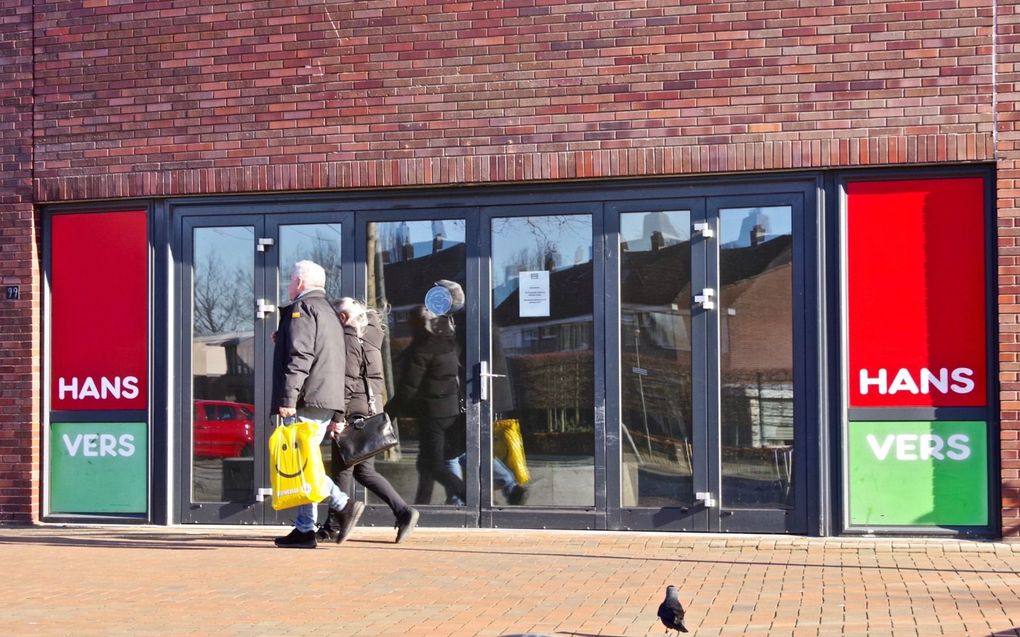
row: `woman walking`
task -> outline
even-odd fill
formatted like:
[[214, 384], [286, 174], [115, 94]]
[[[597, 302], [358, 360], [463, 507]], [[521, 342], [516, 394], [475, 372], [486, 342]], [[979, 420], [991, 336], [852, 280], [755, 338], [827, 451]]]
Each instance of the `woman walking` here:
[[[345, 296], [333, 304], [343, 328], [346, 351], [346, 411], [348, 423], [356, 418], [370, 416], [382, 411], [381, 398], [384, 385], [382, 347], [385, 336], [381, 318], [376, 311], [367, 309], [363, 303]], [[336, 484], [353, 499], [353, 484], [355, 479], [390, 507], [395, 517], [396, 543], [404, 541], [417, 525], [419, 513], [405, 502], [387, 480], [375, 470], [373, 457], [352, 467], [339, 470], [341, 456], [335, 439], [332, 444], [333, 479]], [[319, 533], [325, 537], [334, 537], [338, 543], [346, 540], [357, 521], [346, 520], [340, 515], [335, 526], [331, 521], [319, 529]]]

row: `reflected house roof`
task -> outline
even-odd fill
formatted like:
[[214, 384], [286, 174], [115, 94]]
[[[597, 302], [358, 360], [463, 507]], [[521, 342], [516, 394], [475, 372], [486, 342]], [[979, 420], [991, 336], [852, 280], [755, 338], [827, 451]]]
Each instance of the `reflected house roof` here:
[[769, 270], [792, 262], [792, 235], [781, 235], [753, 246], [734, 248], [726, 248], [722, 251], [720, 267], [722, 275], [722, 286], [729, 286], [757, 276]]
[[[621, 278], [621, 294], [623, 303], [647, 306], [666, 306], [682, 298], [691, 298], [690, 282], [691, 242], [681, 242], [658, 250], [627, 253], [627, 264]], [[750, 280], [773, 268], [792, 261], [792, 238], [788, 235], [782, 235], [754, 246], [727, 248], [721, 251], [720, 259], [721, 283], [724, 304], [733, 304], [748, 286]]]
[[398, 309], [422, 305], [427, 291], [440, 279], [450, 279], [463, 284], [465, 282], [466, 244], [458, 243], [448, 248], [408, 260], [388, 263], [384, 265], [385, 286], [386, 299], [393, 308]]
[[[628, 253], [627, 266], [622, 274], [621, 295], [624, 304], [657, 305], [668, 306], [680, 299], [690, 297], [691, 242], [682, 242], [665, 247], [659, 250]], [[593, 263], [589, 262], [550, 272], [550, 317], [519, 317], [519, 289], [513, 292], [494, 310], [495, 319], [501, 325], [555, 321], [592, 314], [591, 295], [593, 280]], [[751, 284], [751, 279], [792, 261], [792, 236], [783, 235], [753, 246], [723, 249], [720, 256], [724, 305], [732, 305]]]
[[626, 265], [621, 276], [621, 295], [623, 304], [655, 305], [664, 306], [674, 303], [682, 296], [690, 297], [691, 261], [691, 245], [689, 240], [667, 246], [655, 251], [626, 252]]
[[495, 322], [502, 326], [566, 320], [578, 316], [588, 316], [592, 315], [593, 262], [588, 262], [560, 269], [550, 272], [550, 315], [546, 317], [519, 317], [519, 288], [510, 293], [494, 310]]

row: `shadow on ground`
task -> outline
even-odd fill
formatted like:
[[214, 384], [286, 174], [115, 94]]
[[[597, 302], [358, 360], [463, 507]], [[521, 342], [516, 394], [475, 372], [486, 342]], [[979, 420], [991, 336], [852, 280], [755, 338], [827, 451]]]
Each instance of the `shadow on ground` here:
[[0, 545], [10, 545], [29, 544], [53, 546], [94, 548], [123, 548], [202, 551], [226, 548], [249, 548], [265, 546], [270, 539], [264, 536], [230, 536], [170, 534], [154, 534], [150, 532], [135, 534], [118, 534], [84, 535], [77, 533], [73, 535], [61, 535], [53, 532], [33, 533], [26, 535], [5, 535], [0, 532]]

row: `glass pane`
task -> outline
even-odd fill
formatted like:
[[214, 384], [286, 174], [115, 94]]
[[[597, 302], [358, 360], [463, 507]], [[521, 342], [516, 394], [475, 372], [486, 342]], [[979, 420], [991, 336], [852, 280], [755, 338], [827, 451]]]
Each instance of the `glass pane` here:
[[[521, 482], [527, 469], [526, 495], [528, 505], [594, 506], [594, 456], [593, 261], [592, 224], [590, 215], [560, 215], [492, 219], [492, 368], [503, 377], [493, 377], [494, 452]], [[496, 483], [493, 490], [493, 504], [522, 503], [522, 492]], [[522, 435], [524, 463], [516, 463], [504, 431], [513, 430], [515, 423]], [[499, 480], [504, 473], [495, 461], [494, 479]]]
[[792, 453], [794, 443], [792, 211], [788, 206], [722, 209], [720, 215], [720, 326], [722, 503], [728, 507], [767, 508], [793, 508]]
[[622, 506], [658, 507], [687, 505], [693, 503], [692, 438], [691, 272], [690, 211], [658, 211], [621, 214], [621, 374], [622, 406], [621, 437], [623, 469], [621, 479]]
[[302, 260], [310, 260], [322, 266], [326, 273], [326, 288], [327, 298], [335, 300], [341, 297], [342, 274], [341, 269], [341, 224], [303, 224], [279, 226], [279, 248], [277, 305], [286, 305], [291, 300], [287, 298], [290, 278], [295, 263]]
[[193, 408], [192, 413], [192, 502], [236, 501], [250, 502], [254, 493], [253, 450], [255, 445], [254, 428], [254, 271], [255, 233], [252, 227], [195, 228], [193, 236], [194, 258], [193, 264], [192, 379]]
[[[386, 314], [387, 333], [383, 347], [384, 373], [386, 382], [384, 404], [396, 398], [401, 408], [394, 422], [400, 443], [397, 447], [376, 459], [375, 466], [405, 500], [417, 504], [464, 505], [456, 485], [463, 479], [461, 458], [465, 453], [465, 421], [457, 406], [464, 386], [465, 348], [463, 309], [430, 321], [424, 334], [415, 319], [423, 305], [426, 294], [440, 279], [455, 282], [464, 290], [466, 281], [465, 223], [463, 219], [438, 220], [377, 222], [367, 223], [367, 304]], [[412, 360], [423, 362], [423, 374], [405, 373]], [[456, 378], [446, 372], [457, 369]], [[380, 502], [372, 495], [369, 502]]]

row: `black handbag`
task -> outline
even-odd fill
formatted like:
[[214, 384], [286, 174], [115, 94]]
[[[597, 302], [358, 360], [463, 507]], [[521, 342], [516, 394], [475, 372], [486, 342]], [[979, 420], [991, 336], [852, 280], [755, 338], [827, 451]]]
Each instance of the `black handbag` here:
[[354, 466], [397, 445], [398, 441], [389, 416], [384, 412], [377, 412], [374, 395], [367, 377], [366, 353], [362, 341], [362, 355], [361, 376], [365, 386], [370, 415], [357, 417], [349, 421], [336, 439], [340, 462], [344, 469]]

